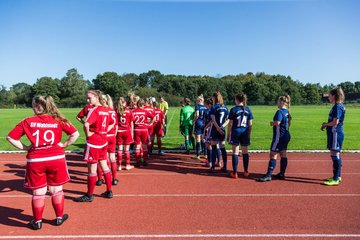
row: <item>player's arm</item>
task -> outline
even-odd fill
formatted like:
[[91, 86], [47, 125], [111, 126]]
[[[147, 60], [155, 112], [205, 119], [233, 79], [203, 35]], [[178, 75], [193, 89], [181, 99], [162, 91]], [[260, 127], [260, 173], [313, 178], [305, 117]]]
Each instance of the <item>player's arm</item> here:
[[15, 147], [21, 150], [27, 151], [31, 148], [31, 144], [30, 146], [28, 146], [24, 144], [19, 140], [12, 139], [11, 137], [7, 136], [7, 141], [9, 142]]
[[75, 142], [78, 138], [80, 134], [79, 133], [77, 130], [76, 132], [75, 132], [69, 136], [67, 140], [63, 143], [59, 143], [58, 145], [63, 148], [65, 148], [69, 146]]
[[339, 119], [337, 118], [333, 118], [333, 120], [331, 122], [325, 123], [326, 122], [322, 123], [321, 130], [324, 130], [324, 128], [329, 127], [337, 126], [339, 122]]
[[232, 129], [233, 124], [233, 120], [229, 120], [228, 127], [227, 131], [228, 129], [227, 135], [227, 142], [231, 141], [230, 140], [230, 136]]
[[93, 132], [90, 131], [90, 124], [87, 122], [85, 122], [84, 125], [84, 130], [86, 137], [89, 137], [93, 135]]

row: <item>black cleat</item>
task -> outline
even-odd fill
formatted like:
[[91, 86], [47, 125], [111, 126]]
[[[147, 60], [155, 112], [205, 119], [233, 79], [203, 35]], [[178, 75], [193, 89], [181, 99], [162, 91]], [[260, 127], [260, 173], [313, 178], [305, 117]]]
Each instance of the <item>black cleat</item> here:
[[148, 166], [148, 165], [147, 161], [144, 160], [142, 164], [144, 166]]
[[68, 214], [64, 214], [61, 218], [56, 218], [56, 226], [59, 226], [63, 224], [69, 217], [69, 215]]
[[112, 181], [112, 185], [114, 185], [114, 186], [118, 184], [119, 180], [117, 179], [113, 179]]
[[141, 166], [140, 162], [137, 162], [133, 165], [137, 168], [140, 168]]
[[92, 202], [94, 198], [95, 197], [91, 194], [92, 195], [86, 194], [82, 196], [74, 199], [75, 202]]
[[113, 194], [111, 190], [109, 191], [107, 191], [101, 194], [102, 197], [108, 198], [112, 198], [113, 196]]
[[210, 168], [209, 171], [209, 173], [213, 173], [212, 174], [216, 172], [215, 169], [216, 168]]
[[99, 179], [96, 183], [96, 186], [101, 186], [104, 182], [104, 181], [102, 178], [100, 181]]
[[264, 176], [260, 178], [256, 179], [256, 181], [261, 182], [271, 181], [272, 179], [272, 177], [270, 176], [264, 175], [266, 176]]
[[40, 230], [42, 227], [42, 221], [36, 222], [33, 220], [28, 223], [28, 224], [31, 229], [36, 230]]
[[285, 175], [281, 173], [278, 173], [278, 174], [274, 176], [276, 178], [281, 180], [285, 180]]

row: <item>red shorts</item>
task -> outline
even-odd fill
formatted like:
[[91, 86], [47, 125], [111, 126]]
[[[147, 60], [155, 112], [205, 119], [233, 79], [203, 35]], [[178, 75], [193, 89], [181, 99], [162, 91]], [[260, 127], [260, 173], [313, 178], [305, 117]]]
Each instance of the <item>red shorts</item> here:
[[116, 147], [116, 138], [115, 134], [112, 136], [108, 136], [108, 143], [107, 152], [110, 153], [115, 153]]
[[149, 137], [148, 130], [146, 129], [135, 129], [134, 134], [134, 142], [136, 145], [143, 144], [147, 144], [149, 141]]
[[89, 163], [98, 163], [99, 160], [106, 160], [107, 158], [107, 142], [106, 144], [101, 146], [89, 144], [90, 143], [86, 143], [84, 152], [84, 156], [83, 160]]
[[131, 131], [130, 129], [126, 130], [118, 130], [117, 134], [117, 138], [116, 139], [117, 145], [129, 145], [133, 143], [134, 142]]
[[163, 135], [163, 129], [161, 124], [157, 125], [154, 126], [152, 135], [156, 135], [158, 137], [162, 137]]
[[66, 163], [65, 158], [54, 160], [49, 161], [33, 162], [28, 162], [26, 165], [26, 172], [24, 184], [24, 187], [33, 190], [39, 189], [48, 186], [59, 186], [64, 184], [70, 180], [70, 179]]

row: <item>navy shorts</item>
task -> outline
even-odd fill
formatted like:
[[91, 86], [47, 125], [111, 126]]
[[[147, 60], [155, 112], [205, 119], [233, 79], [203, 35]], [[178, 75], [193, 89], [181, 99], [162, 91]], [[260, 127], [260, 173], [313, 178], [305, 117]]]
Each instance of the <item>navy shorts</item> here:
[[332, 151], [335, 151], [339, 152], [341, 151], [344, 138], [344, 133], [345, 132], [341, 131], [336, 132], [338, 131], [331, 132], [333, 131], [327, 131], [327, 148]]
[[250, 144], [250, 138], [249, 134], [248, 129], [240, 128], [236, 128], [232, 130], [230, 134], [230, 139], [229, 143], [232, 145], [239, 146], [237, 145], [245, 146], [249, 146]]
[[222, 130], [223, 130], [225, 134], [223, 135], [218, 132], [216, 128], [216, 127], [213, 126], [211, 129], [211, 140], [214, 141], [225, 141], [226, 133], [225, 128], [222, 128]]
[[204, 126], [202, 121], [197, 121], [195, 122], [194, 133], [196, 135], [200, 135], [204, 134]]
[[288, 133], [281, 136], [277, 139], [273, 139], [271, 144], [270, 149], [273, 152], [278, 152], [282, 151], [287, 150], [288, 144], [290, 141], [291, 137], [289, 133]]

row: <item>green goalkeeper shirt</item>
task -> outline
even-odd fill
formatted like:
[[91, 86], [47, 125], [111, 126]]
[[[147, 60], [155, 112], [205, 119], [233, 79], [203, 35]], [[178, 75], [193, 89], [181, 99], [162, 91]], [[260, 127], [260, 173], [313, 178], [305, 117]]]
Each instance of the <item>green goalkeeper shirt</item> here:
[[184, 126], [192, 126], [193, 124], [194, 115], [195, 111], [193, 107], [189, 106], [185, 106], [181, 108], [180, 115], [180, 124]]

